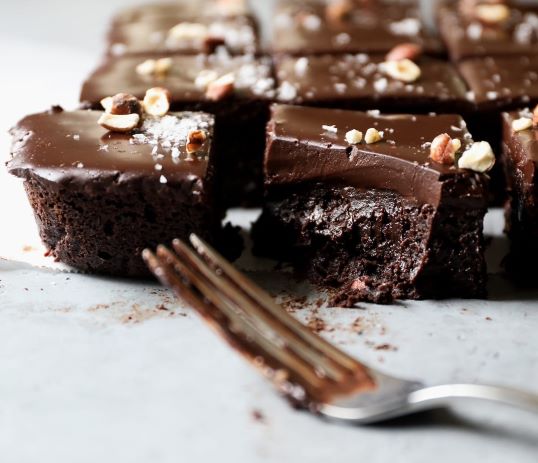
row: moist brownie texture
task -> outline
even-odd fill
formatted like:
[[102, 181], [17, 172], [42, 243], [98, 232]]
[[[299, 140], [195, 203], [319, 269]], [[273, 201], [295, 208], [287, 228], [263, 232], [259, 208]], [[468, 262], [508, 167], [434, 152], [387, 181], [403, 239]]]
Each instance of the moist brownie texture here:
[[[511, 241], [511, 248], [509, 256], [505, 260], [505, 265], [510, 275], [519, 283], [536, 285], [536, 262], [538, 258], [538, 194], [537, 183], [538, 143], [538, 110], [534, 126], [530, 123], [533, 118], [532, 112], [528, 109], [503, 114], [503, 124], [504, 128], [503, 145], [504, 162], [509, 190], [510, 200], [506, 205], [507, 227], [508, 235]], [[514, 122], [521, 119], [529, 121], [523, 130], [518, 130], [513, 126]]]
[[[384, 303], [399, 298], [483, 297], [486, 293], [486, 274], [482, 228], [486, 205], [486, 175], [433, 162], [429, 158], [429, 141], [444, 133], [461, 140], [464, 150], [472, 141], [460, 116], [381, 116], [377, 114], [276, 105], [268, 128], [268, 143], [265, 160], [266, 188], [266, 205], [253, 231], [256, 253], [290, 261], [296, 268], [304, 271], [313, 282], [336, 289], [335, 304], [345, 307], [362, 300]], [[354, 128], [365, 132], [368, 127], [383, 131], [384, 139], [376, 143], [350, 145], [344, 136]]]
[[[465, 1], [445, 2], [439, 6], [437, 13], [437, 21], [440, 33], [447, 47], [449, 54], [453, 60], [461, 60], [469, 57], [507, 55], [525, 55], [538, 54], [538, 6], [513, 2], [491, 2], [497, 5], [478, 5], [482, 2]], [[488, 15], [488, 8], [493, 8]]]
[[[84, 83], [81, 94], [81, 101], [90, 103], [93, 108], [100, 108], [100, 102], [104, 97], [125, 91], [142, 99], [147, 89], [156, 86], [165, 87], [170, 93], [172, 110], [204, 111], [215, 115], [217, 123], [215, 129], [219, 143], [217, 153], [219, 180], [222, 192], [221, 196], [226, 206], [243, 205], [256, 205], [261, 203], [263, 178], [262, 173], [262, 160], [265, 142], [265, 126], [268, 119], [269, 103], [276, 93], [271, 62], [268, 58], [255, 58], [251, 56], [232, 57], [222, 49], [212, 55], [170, 56], [170, 67], [165, 74], [145, 74], [138, 72], [137, 68], [152, 57], [147, 55], [117, 57], [105, 61]], [[208, 93], [208, 84], [225, 75], [234, 77], [230, 91], [216, 98]]]
[[401, 42], [413, 42], [423, 46], [426, 53], [442, 54], [444, 49], [437, 37], [430, 34], [421, 19], [418, 3], [413, 1], [400, 2], [383, 0], [366, 2], [358, 0], [348, 2], [352, 7], [338, 15], [330, 5], [343, 2], [306, 1], [302, 0], [282, 0], [277, 3], [273, 24], [273, 51], [278, 54], [302, 55], [332, 53], [387, 52]]
[[375, 109], [392, 112], [410, 112], [417, 113], [440, 112], [461, 113], [469, 110], [465, 84], [451, 65], [445, 61], [424, 56], [415, 60], [419, 70], [418, 78], [405, 82], [405, 74], [399, 76], [392, 73], [384, 54], [362, 54], [328, 55], [301, 57], [283, 57], [276, 60], [276, 72], [278, 84], [278, 100], [287, 103], [360, 110]]
[[230, 53], [235, 54], [254, 53], [258, 51], [258, 36], [256, 24], [250, 16], [198, 16], [190, 17], [169, 15], [171, 16], [157, 16], [147, 20], [142, 20], [137, 22], [113, 24], [108, 34], [108, 53], [113, 55], [134, 54], [164, 54], [169, 53], [184, 54], [209, 53], [213, 51], [214, 44], [218, 43], [226, 47]]
[[[102, 112], [84, 110], [68, 112], [55, 108], [51, 111], [29, 116], [20, 121], [11, 131], [13, 138], [12, 159], [8, 164], [9, 172], [25, 179], [24, 185], [35, 214], [42, 240], [56, 259], [83, 271], [125, 276], [141, 276], [149, 274], [140, 256], [142, 249], [179, 238], [185, 239], [194, 232], [215, 243], [220, 232], [221, 212], [214, 206], [213, 181], [213, 116], [203, 113], [172, 113], [162, 118], [147, 118], [135, 133], [111, 133], [96, 123]], [[195, 156], [187, 154], [185, 143], [190, 130], [203, 130], [208, 138]]]

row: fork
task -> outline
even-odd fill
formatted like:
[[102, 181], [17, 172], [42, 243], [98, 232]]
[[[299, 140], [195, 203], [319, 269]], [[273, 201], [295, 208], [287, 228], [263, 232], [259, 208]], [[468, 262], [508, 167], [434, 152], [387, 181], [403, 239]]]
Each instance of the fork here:
[[177, 295], [199, 312], [204, 319], [231, 345], [255, 365], [292, 403], [329, 419], [364, 424], [374, 423], [429, 409], [451, 405], [456, 399], [478, 399], [501, 403], [538, 413], [538, 395], [505, 387], [474, 384], [448, 384], [428, 387], [420, 382], [403, 380], [380, 372], [363, 364], [314, 333], [290, 315], [264, 291], [236, 269], [203, 240], [192, 233], [190, 240], [192, 247], [179, 240], [174, 240], [170, 249], [160, 244], [155, 251], [145, 250], [142, 255], [149, 268], [163, 284], [172, 288]]

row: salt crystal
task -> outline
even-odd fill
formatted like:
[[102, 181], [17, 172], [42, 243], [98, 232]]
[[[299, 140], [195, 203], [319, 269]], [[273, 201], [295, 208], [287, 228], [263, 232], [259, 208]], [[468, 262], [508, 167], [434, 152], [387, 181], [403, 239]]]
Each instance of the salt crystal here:
[[284, 101], [290, 101], [294, 99], [297, 95], [297, 90], [292, 84], [287, 81], [283, 81], [285, 82], [282, 82], [278, 90], [278, 99]]
[[322, 125], [323, 130], [333, 133], [337, 133], [338, 131], [337, 127], [334, 125]]

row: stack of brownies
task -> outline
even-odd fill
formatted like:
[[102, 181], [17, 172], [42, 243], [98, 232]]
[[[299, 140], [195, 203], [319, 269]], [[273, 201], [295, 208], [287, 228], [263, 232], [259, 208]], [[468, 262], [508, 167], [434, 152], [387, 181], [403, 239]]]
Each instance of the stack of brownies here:
[[514, 243], [507, 267], [515, 274], [538, 257], [538, 205], [533, 176], [538, 156], [538, 39], [538, 6], [492, 0], [443, 1], [436, 6], [439, 36], [430, 30], [422, 18], [417, 0], [279, 0], [274, 9], [270, 50], [260, 47], [258, 23], [241, 0], [177, 1], [173, 3], [138, 6], [121, 12], [112, 21], [105, 60], [83, 84], [80, 110], [67, 112], [59, 108], [25, 118], [13, 130], [13, 158], [7, 167], [23, 179], [45, 243], [56, 258], [85, 271], [134, 276], [147, 274], [140, 256], [142, 249], [196, 232], [217, 246], [225, 246], [228, 230], [221, 225], [226, 208], [233, 206], [262, 206], [263, 211], [252, 232], [256, 253], [291, 262], [313, 282], [335, 289], [333, 303], [347, 307], [359, 301], [388, 302], [398, 298], [486, 297], [487, 277], [482, 230], [488, 204], [509, 192], [509, 233]]

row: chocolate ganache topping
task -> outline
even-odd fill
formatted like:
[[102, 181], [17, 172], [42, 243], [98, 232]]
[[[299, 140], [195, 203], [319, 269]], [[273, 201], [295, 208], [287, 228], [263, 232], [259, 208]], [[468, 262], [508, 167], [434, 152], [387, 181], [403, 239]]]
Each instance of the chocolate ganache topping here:
[[[118, 133], [108, 131], [96, 123], [103, 111], [80, 110], [68, 112], [55, 107], [53, 110], [25, 117], [11, 130], [14, 140], [12, 151], [13, 158], [8, 163], [8, 169], [12, 174], [25, 178], [35, 176], [50, 182], [83, 184], [88, 187], [112, 180], [118, 183], [140, 178], [161, 183], [169, 183], [191, 178], [203, 180], [207, 176], [213, 126], [213, 116], [205, 113], [171, 113], [161, 118], [146, 118], [140, 127], [131, 133]], [[203, 130], [208, 134], [207, 139], [195, 156], [188, 153], [186, 146], [188, 133], [193, 130]]]
[[[485, 176], [472, 171], [436, 163], [429, 159], [431, 141], [440, 134], [446, 133], [453, 139], [460, 139], [463, 151], [473, 143], [461, 116], [451, 115], [413, 116], [407, 115], [382, 116], [375, 112], [366, 113], [279, 105], [274, 105], [268, 131], [268, 144], [265, 161], [266, 183], [270, 191], [296, 186], [302, 183], [330, 182], [364, 188], [391, 190], [420, 203], [438, 205], [443, 201], [458, 204], [460, 199], [469, 205], [475, 200], [480, 204], [485, 201]], [[383, 137], [379, 142], [370, 144], [361, 143], [352, 145], [346, 141], [346, 133], [353, 129], [366, 132], [368, 128], [376, 128]]]

